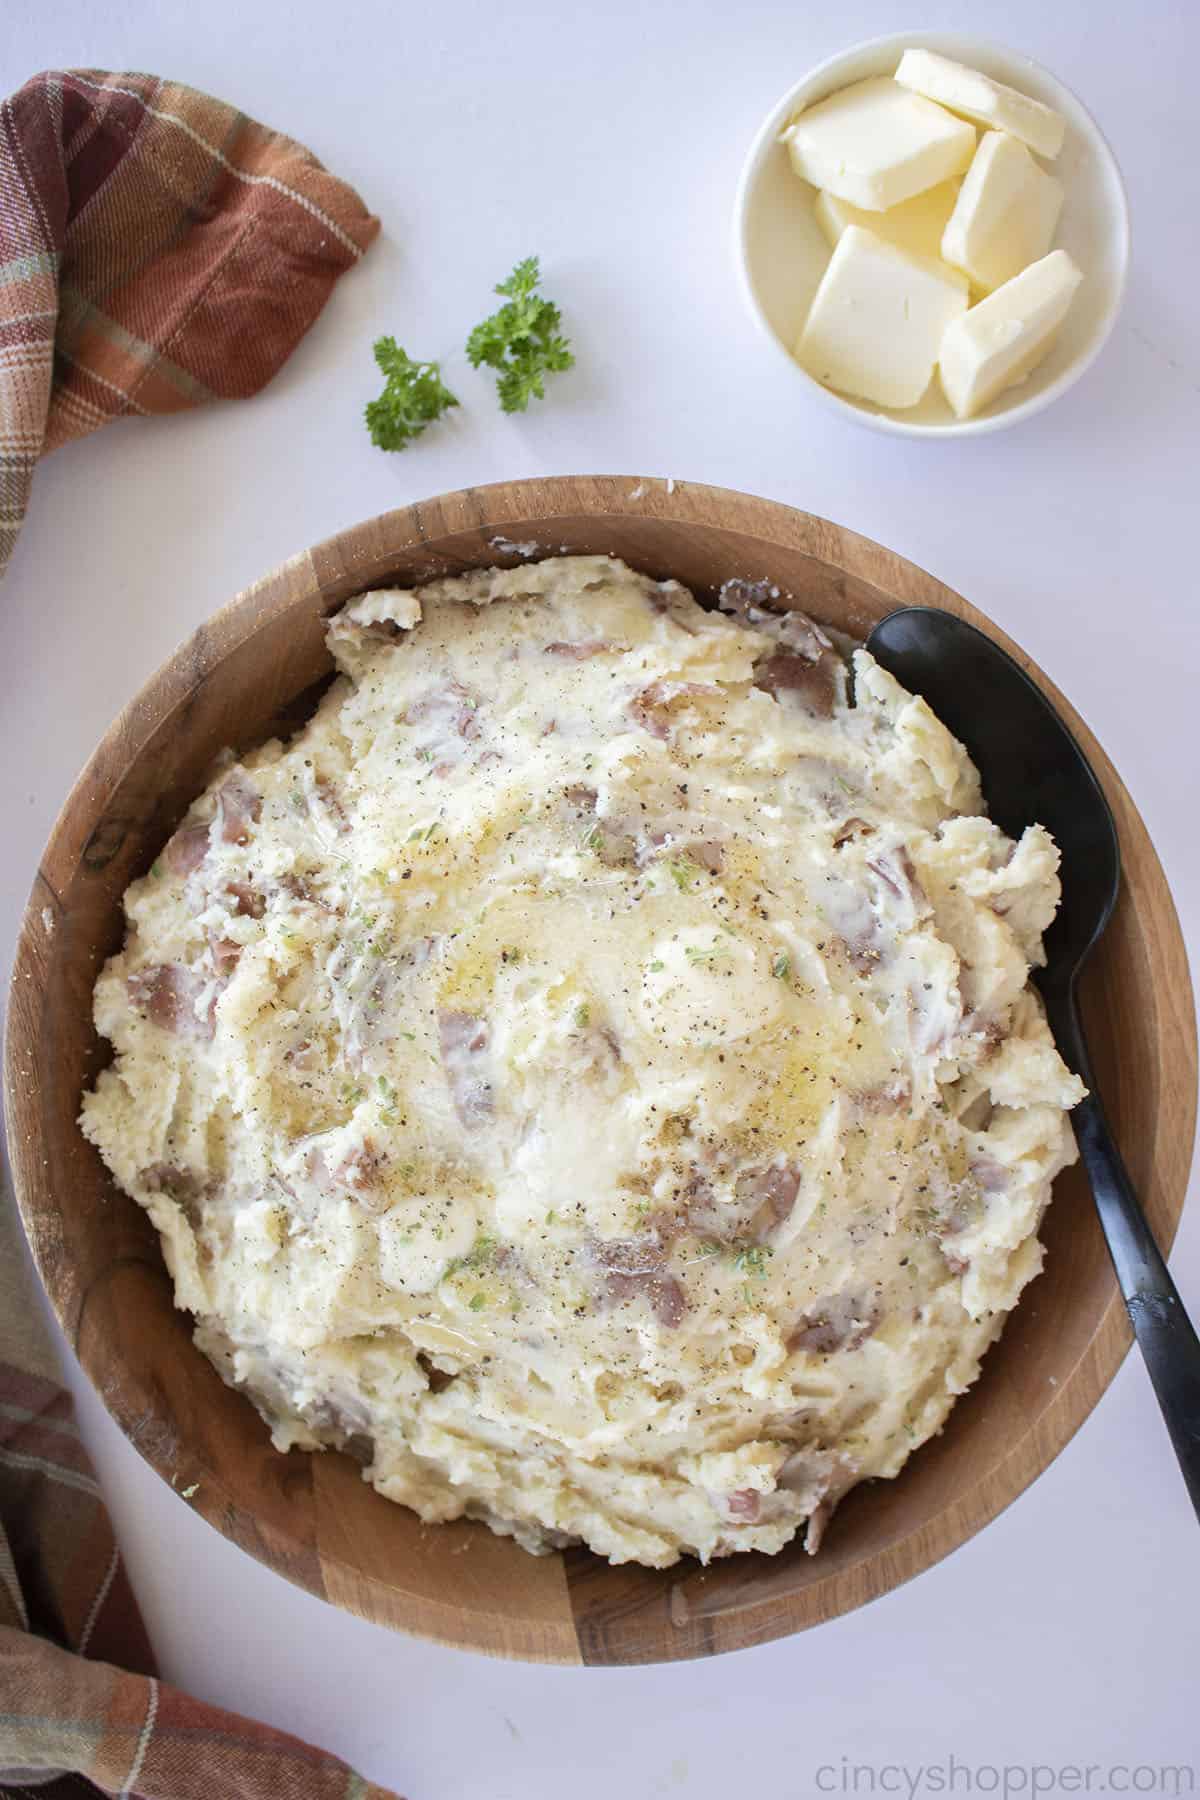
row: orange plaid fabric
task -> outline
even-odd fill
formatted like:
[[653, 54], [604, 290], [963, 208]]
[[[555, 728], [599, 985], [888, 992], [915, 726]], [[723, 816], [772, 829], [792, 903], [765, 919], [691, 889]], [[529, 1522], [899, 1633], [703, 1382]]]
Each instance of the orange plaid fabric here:
[[8, 560], [27, 506], [34, 468], [41, 455], [120, 416], [176, 412], [212, 399], [252, 396], [271, 379], [319, 313], [340, 274], [360, 258], [380, 228], [357, 194], [298, 144], [195, 89], [149, 76], [85, 70], [39, 74], [0, 106], [0, 574]]

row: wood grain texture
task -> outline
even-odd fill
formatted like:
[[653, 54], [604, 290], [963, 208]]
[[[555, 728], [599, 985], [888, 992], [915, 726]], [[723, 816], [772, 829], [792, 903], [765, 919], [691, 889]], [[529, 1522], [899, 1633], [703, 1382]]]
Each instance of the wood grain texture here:
[[657, 577], [674, 576], [708, 598], [727, 577], [768, 578], [820, 619], [858, 635], [900, 603], [934, 604], [970, 620], [1011, 651], [1061, 710], [1096, 769], [1117, 821], [1126, 873], [1115, 918], [1083, 981], [1082, 1003], [1103, 1097], [1161, 1245], [1169, 1249], [1182, 1207], [1195, 1122], [1197, 1038], [1184, 948], [1164, 876], [1137, 811], [1099, 744], [1052, 683], [998, 630], [938, 581], [866, 538], [785, 506], [691, 484], [599, 477], [530, 481], [456, 493], [361, 524], [296, 558], [239, 597], [194, 634], [116, 721], [72, 792], [52, 833], [31, 896], [14, 969], [6, 1051], [6, 1113], [18, 1196], [38, 1265], [64, 1328], [110, 1411], [144, 1457], [232, 1541], [310, 1591], [379, 1622], [448, 1643], [533, 1660], [614, 1664], [685, 1658], [758, 1643], [838, 1615], [904, 1582], [962, 1543], [1018, 1495], [1055, 1456], [1099, 1399], [1131, 1341], [1086, 1183], [1077, 1168], [1061, 1177], [1046, 1224], [1047, 1264], [941, 1437], [920, 1450], [898, 1480], [855, 1489], [836, 1516], [820, 1554], [744, 1555], [703, 1569], [688, 1561], [667, 1572], [611, 1567], [583, 1550], [536, 1559], [474, 1524], [428, 1527], [373, 1492], [342, 1456], [277, 1455], [250, 1404], [227, 1388], [191, 1343], [189, 1321], [174, 1309], [155, 1234], [139, 1207], [118, 1191], [75, 1125], [80, 1093], [105, 1057], [91, 1026], [91, 985], [122, 936], [121, 892], [153, 859], [227, 743], [241, 750], [300, 721], [330, 670], [323, 621], [352, 594], [379, 583], [415, 584], [437, 574], [514, 560], [511, 544], [618, 554]]

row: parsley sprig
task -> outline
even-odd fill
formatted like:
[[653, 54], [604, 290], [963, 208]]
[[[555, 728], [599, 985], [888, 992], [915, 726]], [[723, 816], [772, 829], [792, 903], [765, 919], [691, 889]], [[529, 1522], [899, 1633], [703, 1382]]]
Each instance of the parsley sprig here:
[[386, 379], [382, 394], [365, 405], [365, 418], [371, 438], [379, 448], [390, 451], [401, 451], [450, 408], [460, 403], [442, 380], [439, 363], [414, 361], [392, 336], [384, 335], [374, 345], [374, 358]]
[[561, 315], [558, 307], [536, 291], [540, 280], [539, 259], [535, 256], [520, 260], [508, 278], [493, 290], [507, 302], [473, 329], [467, 343], [467, 356], [473, 367], [486, 366], [497, 371], [497, 390], [502, 409], [507, 413], [526, 411], [531, 397], [544, 398], [544, 375], [569, 369], [575, 361], [567, 337], [560, 331]]
[[[472, 330], [465, 350], [472, 367], [486, 366], [496, 372], [498, 398], [506, 413], [525, 412], [532, 397], [544, 398], [545, 375], [570, 368], [576, 360], [561, 327], [560, 309], [537, 290], [540, 280], [539, 258], [524, 258], [494, 290], [506, 303]], [[386, 383], [381, 394], [365, 406], [365, 421], [374, 444], [387, 451], [403, 450], [459, 401], [443, 381], [439, 362], [415, 360], [388, 334], [376, 340], [373, 354]]]

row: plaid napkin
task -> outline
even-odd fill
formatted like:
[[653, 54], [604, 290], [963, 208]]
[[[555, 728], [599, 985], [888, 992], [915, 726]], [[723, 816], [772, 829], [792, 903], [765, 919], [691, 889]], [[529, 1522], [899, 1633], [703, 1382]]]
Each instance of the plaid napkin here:
[[28, 503], [34, 466], [40, 456], [118, 416], [176, 412], [212, 399], [251, 396], [269, 381], [319, 314], [340, 274], [360, 258], [380, 228], [353, 189], [328, 173], [306, 149], [195, 89], [146, 75], [77, 70], [37, 75], [0, 107], [0, 575], [7, 563]]
[[[39, 455], [120, 415], [179, 411], [213, 398], [252, 395], [272, 377], [320, 311], [340, 273], [360, 257], [380, 228], [353, 190], [327, 173], [305, 149], [199, 92], [151, 77], [75, 71], [40, 75], [0, 106], [0, 573], [12, 551]], [[157, 1680], [151, 1651], [46, 1333], [8, 1196], [0, 1189], [0, 1798], [33, 1789], [44, 1796], [112, 1795], [177, 1800], [388, 1800], [387, 1794], [335, 1759], [295, 1739], [191, 1699]]]
[[12, 1201], [0, 1186], [0, 1800], [32, 1791], [51, 1800], [102, 1793], [144, 1800], [396, 1800], [333, 1757], [278, 1731], [190, 1698], [155, 1678], [152, 1652], [113, 1537], [111, 1523], [63, 1388], [25, 1261]]

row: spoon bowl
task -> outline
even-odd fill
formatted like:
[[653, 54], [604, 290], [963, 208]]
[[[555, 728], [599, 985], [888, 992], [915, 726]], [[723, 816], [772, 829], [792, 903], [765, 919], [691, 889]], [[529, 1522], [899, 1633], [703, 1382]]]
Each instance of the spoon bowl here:
[[1063, 890], [1059, 911], [1046, 936], [1047, 972], [1078, 966], [1108, 924], [1120, 887], [1120, 850], [1112, 812], [1091, 766], [1054, 708], [1020, 665], [989, 637], [964, 620], [932, 607], [910, 607], [895, 611], [873, 629], [867, 644], [876, 659], [912, 691], [922, 695], [945, 725], [968, 747], [983, 780], [992, 819], [1014, 839], [1032, 820], [1041, 823], [1054, 838], [1062, 854]]
[[875, 625], [866, 642], [877, 661], [911, 691], [920, 695], [969, 751], [979, 772], [991, 818], [1015, 839], [1029, 823], [1041, 823], [1061, 850], [1062, 897], [1058, 913], [1045, 938], [1046, 964], [1036, 975], [1059, 1052], [1090, 1090], [1071, 1118], [1123, 1297], [1158, 1397], [1193, 1504], [1200, 1516], [1200, 1343], [1159, 1251], [1110, 1129], [1092, 1071], [1076, 1001], [1076, 976], [1112, 917], [1122, 882], [1119, 843], [1112, 812], [1091, 766], [1047, 697], [1004, 650], [967, 621], [931, 606], [899, 608]]

